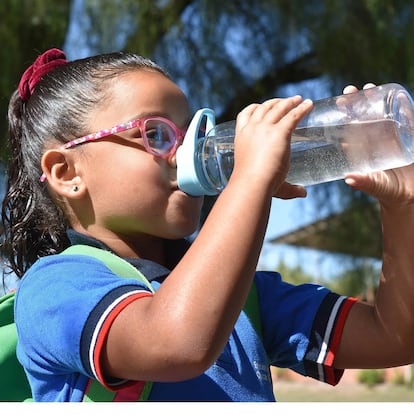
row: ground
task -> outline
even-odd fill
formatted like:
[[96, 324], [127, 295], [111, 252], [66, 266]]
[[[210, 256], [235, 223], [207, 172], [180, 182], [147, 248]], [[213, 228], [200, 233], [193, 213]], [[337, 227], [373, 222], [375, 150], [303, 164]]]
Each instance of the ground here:
[[406, 382], [407, 376], [411, 374], [411, 367], [402, 367], [400, 368], [385, 370], [385, 383], [369, 386], [358, 382], [359, 370], [350, 370], [346, 371], [340, 383], [334, 387], [314, 380], [309, 378], [304, 378], [296, 374], [288, 372], [284, 370], [272, 370], [275, 394], [277, 401], [282, 402], [414, 402], [414, 388]]

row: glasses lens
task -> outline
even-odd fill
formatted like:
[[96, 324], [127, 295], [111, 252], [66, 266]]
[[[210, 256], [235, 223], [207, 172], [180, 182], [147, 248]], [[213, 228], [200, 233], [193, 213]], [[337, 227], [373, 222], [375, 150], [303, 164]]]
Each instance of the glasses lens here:
[[148, 144], [151, 149], [155, 154], [159, 154], [163, 155], [168, 153], [173, 147], [175, 143], [176, 139], [176, 135], [174, 129], [168, 124], [162, 121], [149, 119], [145, 124], [145, 131]]

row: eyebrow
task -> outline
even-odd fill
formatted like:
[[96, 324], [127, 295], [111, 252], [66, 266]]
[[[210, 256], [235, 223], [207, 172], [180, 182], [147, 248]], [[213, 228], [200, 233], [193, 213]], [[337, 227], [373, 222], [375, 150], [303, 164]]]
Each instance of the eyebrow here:
[[126, 122], [130, 122], [135, 120], [150, 116], [163, 116], [161, 115], [147, 112], [143, 112], [143, 113], [138, 114], [126, 120]]

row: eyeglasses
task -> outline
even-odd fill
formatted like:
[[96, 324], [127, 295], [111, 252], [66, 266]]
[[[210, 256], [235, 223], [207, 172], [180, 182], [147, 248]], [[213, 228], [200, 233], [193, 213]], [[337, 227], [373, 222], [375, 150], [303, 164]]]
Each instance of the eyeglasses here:
[[[59, 147], [62, 149], [69, 149], [82, 144], [98, 140], [99, 139], [135, 128], [139, 128], [140, 134], [144, 144], [145, 149], [148, 153], [161, 158], [168, 158], [177, 148], [182, 142], [187, 130], [178, 128], [173, 122], [165, 118], [157, 116], [148, 116], [117, 125], [111, 128], [101, 130], [72, 140]], [[47, 177], [43, 173], [40, 179], [43, 183]]]

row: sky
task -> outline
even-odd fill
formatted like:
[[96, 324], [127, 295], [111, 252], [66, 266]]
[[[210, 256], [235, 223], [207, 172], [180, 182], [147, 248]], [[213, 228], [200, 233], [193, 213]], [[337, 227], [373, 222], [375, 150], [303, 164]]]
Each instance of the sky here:
[[291, 267], [299, 266], [307, 273], [314, 275], [315, 281], [328, 278], [341, 270], [340, 256], [307, 248], [298, 248], [293, 246], [269, 243], [271, 240], [279, 236], [289, 233], [324, 217], [324, 214], [317, 214], [314, 207], [315, 203], [311, 192], [306, 199], [287, 200], [273, 199], [270, 217], [265, 237], [265, 241], [259, 261], [258, 268], [268, 270], [277, 270], [279, 263], [282, 261]]
[[271, 211], [265, 239], [269, 244], [263, 253], [260, 261], [262, 266], [271, 266], [276, 260], [284, 258], [295, 261], [296, 249], [285, 245], [270, 245], [270, 241], [274, 238], [286, 234], [314, 221], [316, 218], [314, 214], [309, 211], [308, 204], [313, 200], [305, 199], [283, 200], [273, 199]]

